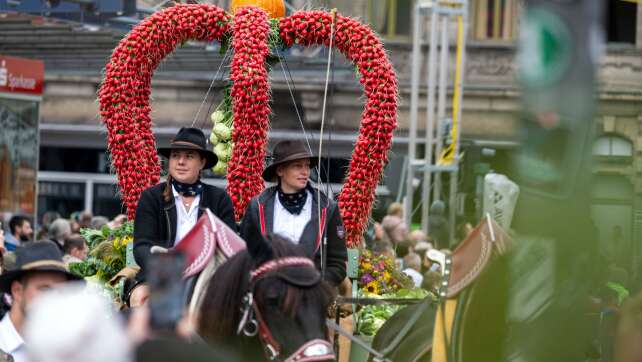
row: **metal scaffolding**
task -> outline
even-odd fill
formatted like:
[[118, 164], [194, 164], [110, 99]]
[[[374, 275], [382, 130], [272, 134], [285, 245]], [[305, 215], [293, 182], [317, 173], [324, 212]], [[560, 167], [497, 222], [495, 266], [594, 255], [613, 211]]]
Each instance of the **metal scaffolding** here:
[[[421, 202], [421, 225], [424, 232], [429, 233], [428, 214], [431, 203], [431, 190], [433, 200], [442, 200], [442, 173], [450, 173], [449, 208], [449, 220], [451, 240], [454, 233], [458, 174], [460, 157], [459, 155], [461, 108], [463, 88], [463, 72], [465, 61], [466, 37], [468, 25], [468, 0], [429, 0], [417, 2], [414, 11], [414, 28], [412, 62], [411, 109], [406, 186], [405, 213], [406, 223], [410, 225], [413, 212], [419, 205], [415, 206], [413, 200], [415, 175], [423, 176]], [[422, 158], [418, 158], [417, 140], [418, 130], [419, 97], [424, 87], [426, 93], [425, 148]], [[447, 104], [449, 73], [449, 64], [455, 64], [453, 84], [453, 93], [452, 108], [448, 111]], [[450, 53], [449, 34], [453, 20], [457, 25], [457, 36], [455, 60]], [[423, 47], [428, 43], [427, 72], [426, 82], [421, 82], [421, 74], [423, 58]], [[429, 24], [428, 32], [423, 28]]]

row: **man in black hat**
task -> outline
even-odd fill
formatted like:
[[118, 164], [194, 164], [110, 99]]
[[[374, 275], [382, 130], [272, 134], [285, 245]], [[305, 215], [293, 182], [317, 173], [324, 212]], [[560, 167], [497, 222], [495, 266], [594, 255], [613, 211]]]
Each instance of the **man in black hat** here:
[[159, 148], [158, 152], [169, 160], [167, 181], [151, 187], [142, 193], [137, 207], [134, 226], [134, 257], [141, 269], [136, 278], [136, 285], [130, 289], [130, 306], [142, 305], [149, 296], [149, 292], [143, 283], [151, 248], [156, 245], [165, 248], [174, 247], [196, 223], [207, 207], [232, 229], [236, 230], [232, 201], [225, 191], [213, 186], [202, 183], [199, 176], [203, 169], [213, 167], [218, 161], [217, 156], [206, 148], [206, 139], [202, 131], [196, 128], [181, 128], [169, 147]]
[[71, 280], [79, 280], [80, 278], [68, 272], [62, 260], [62, 255], [57, 246], [50, 242], [39, 242], [29, 244], [16, 250], [16, 267], [0, 275], [0, 292], [10, 294], [12, 301], [10, 311], [0, 320], [0, 350], [13, 356], [15, 362], [28, 361], [22, 336], [25, 319], [32, 301], [43, 291], [53, 288]]
[[[262, 177], [269, 182], [277, 182], [276, 186], [270, 187], [251, 200], [241, 224], [241, 236], [249, 243], [253, 242], [252, 235], [258, 232], [264, 235], [277, 234], [303, 247], [314, 261], [317, 267], [322, 270], [326, 281], [337, 287], [346, 276], [346, 268], [347, 254], [344, 228], [338, 205], [324, 194], [311, 186], [309, 180], [311, 166], [315, 165], [317, 160], [311, 153], [303, 141], [295, 140], [286, 140], [278, 143], [273, 150], [273, 161], [264, 171]], [[327, 246], [323, 243], [327, 239]]]

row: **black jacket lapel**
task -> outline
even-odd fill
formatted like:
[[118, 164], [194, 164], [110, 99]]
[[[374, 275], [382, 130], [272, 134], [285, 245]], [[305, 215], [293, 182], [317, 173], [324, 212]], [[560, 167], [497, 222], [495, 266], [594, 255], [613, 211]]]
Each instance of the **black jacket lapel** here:
[[174, 196], [172, 195], [169, 202], [163, 201], [163, 206], [164, 210], [163, 215], [165, 219], [161, 221], [165, 224], [165, 228], [168, 228], [166, 235], [169, 235], [169, 239], [164, 241], [166, 249], [173, 246], [176, 235], [177, 213]]

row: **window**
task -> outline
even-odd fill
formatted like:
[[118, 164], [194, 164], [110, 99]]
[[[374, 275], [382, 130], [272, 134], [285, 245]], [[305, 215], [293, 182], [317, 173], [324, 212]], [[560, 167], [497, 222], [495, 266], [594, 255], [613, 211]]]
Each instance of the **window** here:
[[414, 0], [369, 0], [367, 13], [370, 25], [372, 29], [387, 38], [406, 37], [410, 37], [411, 15], [413, 10]]
[[106, 216], [111, 219], [117, 215], [125, 212], [125, 209], [122, 204], [117, 186], [113, 184], [94, 183], [93, 188], [92, 212], [96, 215]]
[[38, 101], [12, 99], [0, 97], [0, 211], [14, 213], [35, 214], [35, 205], [37, 166], [37, 153], [33, 151], [38, 149]]
[[518, 24], [517, 20], [518, 16], [519, 4], [519, 0], [476, 0], [471, 2], [471, 18], [473, 25], [472, 32], [474, 40], [514, 41], [516, 36]]
[[609, 0], [606, 11], [606, 31], [607, 41], [610, 43], [620, 43], [635, 44], [636, 37], [637, 17], [637, 5], [635, 0]]
[[618, 136], [609, 135], [598, 138], [595, 142], [593, 148], [593, 156], [614, 157], [633, 157], [633, 148], [631, 142], [628, 140]]
[[73, 212], [78, 211], [85, 210], [85, 183], [79, 182], [59, 182], [39, 181], [38, 204], [38, 220], [40, 220], [46, 211], [56, 211], [66, 218]]

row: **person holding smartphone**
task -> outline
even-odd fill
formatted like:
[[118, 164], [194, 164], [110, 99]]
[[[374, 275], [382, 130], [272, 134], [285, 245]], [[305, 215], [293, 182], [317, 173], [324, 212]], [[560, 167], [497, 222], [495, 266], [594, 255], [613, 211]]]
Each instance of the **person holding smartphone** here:
[[[301, 140], [286, 140], [278, 143], [273, 150], [273, 161], [264, 171], [262, 175], [265, 181], [276, 182], [276, 186], [268, 188], [251, 200], [241, 224], [241, 235], [248, 243], [252, 241], [250, 237], [260, 231], [263, 235], [278, 234], [303, 247], [320, 270], [324, 255], [324, 279], [334, 286], [338, 286], [346, 276], [347, 251], [345, 241], [345, 232], [342, 219], [337, 203], [315, 188], [309, 182], [311, 167], [315, 165], [317, 160]], [[328, 241], [324, 247], [324, 239]]]
[[153, 246], [168, 248], [174, 247], [189, 231], [195, 224], [207, 207], [232, 229], [236, 230], [232, 201], [224, 190], [201, 182], [200, 177], [202, 169], [213, 167], [217, 162], [217, 156], [206, 148], [206, 139], [202, 131], [196, 128], [181, 128], [168, 147], [159, 148], [158, 152], [169, 160], [167, 181], [146, 189], [141, 195], [136, 212], [134, 227], [134, 253], [135, 259], [141, 270], [137, 275], [135, 284], [128, 294], [130, 306], [137, 306], [143, 304], [149, 296], [149, 291], [144, 282], [151, 250]]

